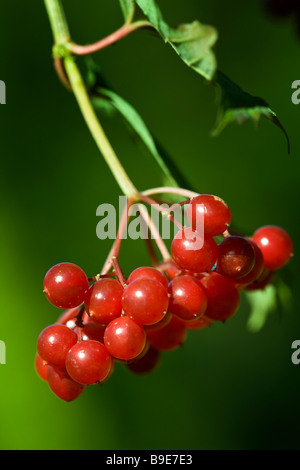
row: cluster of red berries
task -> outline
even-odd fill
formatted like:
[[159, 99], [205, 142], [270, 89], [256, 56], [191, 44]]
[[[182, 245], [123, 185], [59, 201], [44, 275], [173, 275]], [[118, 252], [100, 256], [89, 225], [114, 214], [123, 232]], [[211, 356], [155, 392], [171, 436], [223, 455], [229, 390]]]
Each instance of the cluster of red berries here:
[[[241, 289], [260, 289], [272, 281], [275, 271], [286, 265], [294, 252], [292, 242], [286, 231], [276, 226], [261, 227], [250, 237], [230, 235], [228, 231], [231, 221], [231, 212], [227, 204], [220, 198], [209, 195], [200, 195], [189, 201], [187, 211], [190, 226], [182, 228], [172, 240], [170, 261], [154, 267], [138, 267], [122, 283], [116, 271], [89, 279], [80, 267], [71, 263], [62, 263], [50, 268], [44, 279], [44, 292], [47, 298], [54, 306], [65, 310], [56, 323], [45, 328], [40, 334], [37, 341], [36, 370], [40, 377], [47, 381], [52, 391], [63, 400], [70, 401], [78, 397], [88, 385], [103, 383], [112, 375], [115, 362], [122, 362], [134, 373], [148, 373], [157, 366], [162, 352], [174, 350], [184, 343], [189, 330], [200, 330], [217, 321], [225, 322], [238, 311]], [[200, 213], [204, 214], [204, 228], [197, 226]], [[222, 236], [221, 242], [216, 242]]]

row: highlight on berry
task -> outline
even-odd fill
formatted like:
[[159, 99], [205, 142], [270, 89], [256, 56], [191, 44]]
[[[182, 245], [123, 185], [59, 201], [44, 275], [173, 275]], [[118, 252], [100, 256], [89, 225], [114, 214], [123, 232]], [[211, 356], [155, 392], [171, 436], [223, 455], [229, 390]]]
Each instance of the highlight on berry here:
[[[231, 228], [231, 209], [220, 197], [176, 189], [178, 196], [182, 197], [181, 208], [187, 211], [188, 226], [177, 226], [178, 231], [167, 247], [146, 213], [142, 213], [148, 228], [156, 236], [146, 242], [151, 262], [146, 266], [140, 266], [125, 275], [126, 266], [120, 266], [118, 261], [123, 232], [127, 226], [130, 201], [124, 210], [116, 239], [100, 273], [90, 276], [74, 263], [64, 262], [55, 265], [46, 273], [43, 284], [43, 290], [48, 301], [61, 312], [51, 324], [46, 326], [38, 336], [35, 360], [35, 368], [39, 377], [46, 382], [53, 393], [64, 401], [72, 401], [80, 396], [88, 386], [105, 383], [114, 372], [116, 363], [120, 363], [134, 374], [149, 374], [158, 367], [164, 355], [184, 345], [191, 331], [207, 329], [217, 322], [226, 322], [238, 312], [242, 292], [264, 289], [273, 282], [277, 271], [287, 265], [293, 254], [293, 243], [288, 233], [282, 228], [275, 225], [268, 225], [258, 228], [250, 235], [239, 234]], [[148, 197], [140, 196], [141, 201], [149, 204], [156, 203], [160, 212], [158, 195], [163, 191], [158, 188]], [[204, 230], [197, 225], [199, 211], [204, 215]], [[170, 218], [169, 212], [164, 209], [162, 215]]]

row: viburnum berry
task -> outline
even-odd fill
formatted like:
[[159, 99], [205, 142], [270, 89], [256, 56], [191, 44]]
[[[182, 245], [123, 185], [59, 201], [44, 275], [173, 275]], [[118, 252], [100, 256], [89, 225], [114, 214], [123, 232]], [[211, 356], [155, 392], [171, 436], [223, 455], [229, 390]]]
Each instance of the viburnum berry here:
[[38, 338], [37, 345], [37, 351], [40, 357], [48, 364], [53, 366], [57, 366], [64, 367], [65, 363], [66, 356], [70, 348], [76, 343], [78, 338], [76, 333], [71, 329], [64, 325], [58, 324], [54, 324], [43, 329]]
[[88, 314], [92, 320], [102, 324], [107, 324], [114, 319], [120, 316], [122, 312], [122, 303], [123, 287], [118, 280], [111, 278], [103, 278], [96, 282], [90, 287], [85, 300], [85, 307]]
[[150, 346], [147, 351], [142, 357], [127, 364], [127, 368], [132, 372], [136, 374], [147, 374], [154, 371], [157, 367], [160, 361], [161, 357], [161, 352], [151, 346]]
[[43, 288], [45, 294], [47, 298], [54, 306], [65, 309], [76, 307], [83, 302], [87, 293], [89, 286], [88, 278], [82, 269], [78, 266], [72, 263], [61, 263], [52, 267], [46, 274], [44, 279]]
[[132, 271], [127, 280], [127, 284], [129, 284], [134, 281], [141, 278], [153, 279], [158, 281], [159, 282], [166, 288], [168, 288], [168, 282], [164, 274], [162, 273], [157, 269], [153, 267], [147, 266], [137, 267], [134, 271]]
[[167, 311], [163, 318], [158, 322], [154, 324], [146, 326], [147, 331], [154, 330], [162, 328], [168, 324], [171, 321], [172, 315], [169, 311]]
[[194, 320], [187, 322], [187, 325], [186, 325], [189, 330], [201, 330], [207, 327], [212, 325], [213, 321], [205, 317], [205, 315], [202, 315], [202, 316]]
[[170, 312], [183, 320], [192, 320], [204, 314], [207, 306], [207, 296], [204, 288], [194, 277], [186, 275], [181, 275], [172, 280], [169, 284], [169, 293], [170, 297], [168, 310]]
[[231, 212], [229, 206], [220, 198], [214, 195], [202, 194], [192, 199], [188, 205], [187, 216], [190, 224], [193, 230], [198, 230], [202, 232], [203, 227], [204, 229], [204, 235], [216, 236], [222, 234], [229, 226], [231, 222]]
[[260, 276], [250, 284], [247, 284], [247, 286], [245, 286], [245, 289], [250, 291], [255, 290], [261, 290], [273, 282], [275, 277], [276, 271], [272, 271], [267, 269], [264, 269]]
[[47, 381], [47, 377], [49, 365], [40, 357], [38, 353], [36, 353], [35, 358], [35, 369], [37, 374], [42, 380]]
[[252, 239], [248, 238], [248, 240], [251, 244], [254, 251], [255, 256], [255, 260], [254, 265], [250, 272], [246, 275], [241, 278], [237, 279], [237, 284], [236, 282], [237, 287], [244, 287], [252, 283], [260, 277], [264, 269], [264, 262], [262, 253], [259, 247], [258, 246]]
[[68, 402], [72, 401], [78, 398], [82, 393], [85, 390], [86, 386], [74, 381], [67, 372], [65, 368], [60, 368], [49, 366], [47, 377], [47, 380], [50, 388], [56, 396], [65, 401]]
[[68, 352], [66, 359], [66, 369], [71, 378], [77, 382], [87, 385], [91, 385], [99, 382], [101, 383], [107, 376], [109, 374], [112, 363], [111, 356], [105, 347], [101, 342], [93, 340], [86, 340], [75, 344]]
[[218, 254], [216, 268], [217, 272], [225, 276], [236, 279], [241, 278], [250, 273], [255, 263], [255, 252], [250, 242], [245, 237], [237, 236], [229, 236], [224, 238], [218, 246]]
[[124, 361], [130, 360], [138, 356], [143, 350], [146, 344], [147, 336], [144, 327], [126, 316], [122, 316], [110, 322], [106, 327], [104, 335], [104, 343], [106, 348], [113, 357]]
[[171, 251], [173, 259], [180, 268], [195, 272], [203, 272], [212, 269], [216, 261], [218, 252], [218, 245], [213, 237], [201, 237], [197, 232], [192, 230], [192, 228], [187, 227], [177, 233], [173, 239], [171, 246]]
[[124, 291], [122, 301], [122, 306], [125, 314], [136, 322], [145, 325], [149, 325], [154, 324], [162, 320], [167, 311], [169, 302], [168, 292], [166, 287], [162, 285], [162, 283], [154, 279], [144, 278], [139, 278], [128, 284]]
[[208, 319], [216, 321], [225, 321], [231, 317], [237, 312], [240, 302], [240, 295], [238, 290], [235, 285], [233, 280], [216, 272], [212, 272], [199, 276], [200, 281], [203, 285], [206, 291], [208, 302], [205, 315]]
[[290, 260], [293, 255], [293, 243], [288, 233], [283, 228], [272, 225], [267, 225], [256, 230], [252, 237], [253, 240], [258, 246], [262, 252], [264, 260], [264, 268], [271, 270], [277, 270], [285, 266]]
[[104, 325], [94, 322], [90, 321], [86, 323], [85, 323], [81, 329], [81, 338], [83, 341], [86, 340], [93, 340], [98, 341], [102, 343], [104, 343], [104, 333], [106, 325]]
[[156, 349], [163, 351], [170, 351], [178, 348], [183, 345], [186, 340], [187, 336], [187, 329], [186, 322], [184, 322], [175, 316], [173, 315], [170, 322], [164, 327], [156, 330], [148, 330], [148, 338], [150, 345]]

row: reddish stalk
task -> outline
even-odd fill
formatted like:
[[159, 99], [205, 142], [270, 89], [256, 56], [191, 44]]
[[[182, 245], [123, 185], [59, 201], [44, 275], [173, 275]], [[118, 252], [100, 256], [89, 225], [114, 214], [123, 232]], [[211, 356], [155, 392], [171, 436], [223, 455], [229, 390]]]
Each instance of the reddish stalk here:
[[171, 215], [170, 210], [172, 209], [166, 209], [159, 204], [153, 199], [149, 197], [142, 194], [141, 193], [140, 198], [141, 200], [148, 204], [156, 210], [157, 210], [165, 217], [172, 222], [181, 230], [183, 229], [183, 226]]
[[137, 30], [144, 27], [152, 27], [151, 23], [144, 21], [140, 21], [130, 24], [126, 24], [108, 36], [92, 44], [83, 46], [75, 43], [70, 43], [69, 48], [71, 52], [77, 55], [87, 55], [96, 52], [105, 48], [117, 42], [128, 35]]

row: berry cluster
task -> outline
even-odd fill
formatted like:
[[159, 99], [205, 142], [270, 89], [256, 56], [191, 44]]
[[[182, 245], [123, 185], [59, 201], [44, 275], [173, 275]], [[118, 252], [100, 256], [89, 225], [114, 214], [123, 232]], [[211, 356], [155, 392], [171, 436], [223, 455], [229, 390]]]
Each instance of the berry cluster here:
[[[186, 202], [189, 226], [183, 226], [172, 239], [170, 259], [155, 266], [139, 266], [125, 279], [116, 261], [112, 272], [89, 278], [80, 267], [71, 263], [60, 263], [49, 270], [44, 279], [44, 292], [47, 298], [54, 306], [65, 310], [55, 323], [45, 328], [40, 334], [37, 341], [36, 370], [39, 376], [47, 381], [52, 391], [63, 400], [70, 401], [78, 397], [88, 385], [104, 383], [111, 375], [116, 362], [121, 362], [131, 371], [138, 374], [151, 372], [157, 366], [164, 351], [171, 351], [184, 344], [189, 330], [200, 330], [216, 322], [224, 322], [234, 315], [239, 307], [241, 290], [262, 289], [272, 281], [276, 271], [287, 264], [293, 253], [292, 241], [286, 231], [276, 226], [265, 226], [260, 228], [250, 237], [230, 234], [228, 230], [231, 222], [231, 212], [227, 204], [220, 198], [210, 195], [199, 195]], [[204, 226], [198, 225], [203, 219], [199, 214], [204, 214]]]

